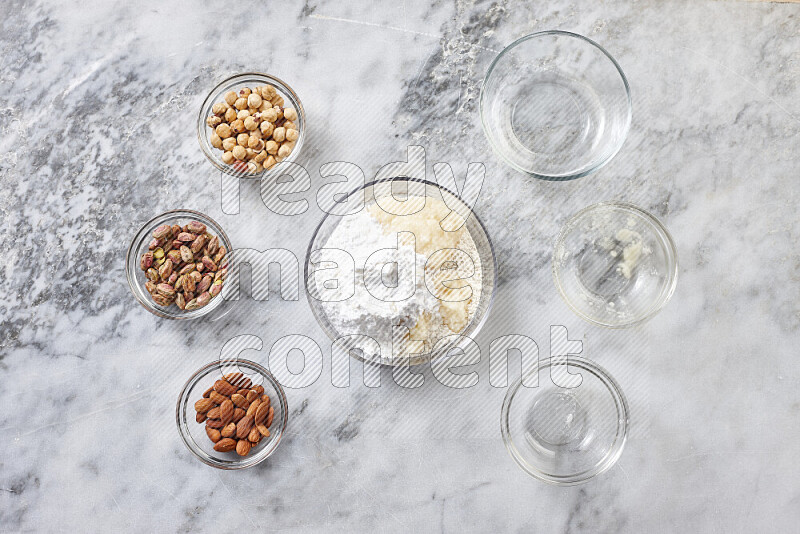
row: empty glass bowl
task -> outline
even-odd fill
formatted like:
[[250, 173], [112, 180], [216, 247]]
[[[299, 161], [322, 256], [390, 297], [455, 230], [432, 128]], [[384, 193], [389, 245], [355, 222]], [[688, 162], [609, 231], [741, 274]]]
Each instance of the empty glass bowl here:
[[677, 283], [678, 268], [675, 244], [665, 227], [651, 214], [631, 204], [619, 202], [604, 202], [587, 207], [571, 218], [560, 232], [553, 255], [553, 271], [555, 284], [569, 307], [582, 318], [602, 326], [619, 328], [630, 326], [644, 321], [656, 314], [672, 296]]
[[[370, 183], [338, 198], [339, 206], [356, 207], [355, 211], [333, 210], [324, 216], [314, 233], [308, 247], [304, 269], [309, 304], [316, 319], [331, 340], [336, 341], [347, 336], [371, 336], [378, 345], [359, 346], [351, 345], [344, 347], [349, 355], [365, 361], [392, 366], [423, 364], [469, 342], [466, 338], [474, 337], [483, 325], [493, 302], [497, 283], [496, 259], [491, 241], [482, 222], [463, 200], [454, 193], [432, 182], [400, 177]], [[431, 198], [442, 202], [462, 220], [476, 250], [471, 255], [475, 269], [481, 272], [481, 290], [475, 301], [474, 312], [466, 325], [452, 342], [434, 351], [406, 355], [398, 357], [392, 353], [392, 344], [404, 341], [392, 337], [392, 332], [366, 316], [361, 324], [345, 331], [338, 327], [335, 317], [343, 307], [353, 306], [348, 300], [326, 302], [318, 296], [331, 281], [323, 277], [317, 278], [317, 273], [330, 272], [331, 267], [315, 255], [331, 246], [327, 243], [337, 227], [351, 217], [376, 204], [376, 200], [394, 194], [393, 187], [405, 190], [402, 194], [410, 204], [419, 203], [419, 199]], [[371, 310], [390, 315], [398, 303], [367, 296], [364, 290], [366, 276], [363, 263], [355, 266], [355, 290], [368, 297], [367, 306]], [[344, 250], [354, 259], [360, 257], [359, 251], [368, 244], [349, 245]], [[411, 297], [427, 301], [421, 293], [429, 291], [425, 285], [416, 287]], [[408, 320], [400, 311], [392, 319], [392, 325], [402, 325]], [[401, 216], [411, 227], [414, 223], [413, 214]], [[416, 271], [416, 282], [422, 279], [421, 269], [430, 274], [424, 267]], [[397, 237], [387, 233], [388, 243], [397, 243]], [[383, 244], [375, 243], [369, 252], [385, 248]], [[420, 240], [416, 244], [419, 253]], [[447, 222], [439, 222], [444, 227]]]
[[480, 97], [480, 110], [483, 129], [493, 149], [514, 168], [543, 179], [568, 180], [584, 176], [597, 170], [610, 160], [620, 149], [627, 134], [631, 119], [631, 101], [628, 83], [619, 65], [601, 46], [585, 37], [564, 31], [546, 31], [522, 37], [504, 49], [492, 63], [485, 77]]
[[[196, 371], [184, 386], [179, 397], [176, 410], [176, 421], [182, 440], [190, 451], [202, 462], [213, 467], [230, 470], [251, 467], [261, 462], [274, 453], [282, 439], [288, 420], [288, 405], [283, 388], [270, 372], [262, 366], [249, 360], [238, 359], [234, 361], [220, 360], [209, 363]], [[235, 451], [225, 452], [214, 451], [214, 444], [207, 436], [204, 423], [197, 423], [194, 405], [213, 384], [217, 380], [230, 372], [241, 372], [252, 381], [253, 385], [261, 385], [270, 398], [270, 406], [274, 408], [274, 415], [269, 437], [261, 439], [259, 443], [253, 446], [250, 453], [242, 458]]]
[[[627, 438], [629, 415], [628, 404], [617, 383], [598, 365], [584, 358], [571, 355], [567, 363], [550, 359], [540, 361], [524, 381], [531, 384], [531, 378], [538, 375], [538, 387], [525, 387], [521, 378], [510, 388], [505, 397], [501, 414], [501, 431], [504, 442], [512, 457], [522, 469], [535, 478], [555, 485], [571, 485], [581, 483], [609, 469], [620, 457]], [[562, 388], [555, 385], [551, 377], [555, 373], [566, 374], [567, 370], [571, 374], [581, 374], [581, 384], [573, 388]]]
[[166, 307], [155, 304], [144, 285], [148, 281], [140, 267], [141, 256], [147, 251], [155, 229], [164, 224], [177, 224], [182, 226], [193, 220], [201, 222], [206, 225], [208, 232], [219, 237], [221, 245], [226, 247], [229, 255], [233, 249], [229, 238], [219, 225], [207, 215], [193, 210], [181, 209], [166, 212], [159, 215], [144, 224], [134, 237], [128, 249], [126, 259], [126, 275], [131, 290], [134, 296], [142, 306], [150, 312], [160, 317], [170, 319], [195, 319], [213, 314], [217, 319], [221, 316], [227, 285], [224, 285], [221, 293], [215, 297], [204, 307], [189, 311], [179, 309], [174, 303]]
[[279, 95], [284, 98], [284, 107], [292, 107], [296, 109], [298, 117], [295, 123], [299, 133], [294, 149], [283, 161], [292, 162], [296, 160], [303, 146], [305, 135], [305, 118], [304, 109], [298, 96], [290, 86], [278, 78], [267, 74], [251, 72], [236, 75], [224, 80], [213, 89], [206, 98], [201, 107], [197, 122], [197, 135], [202, 150], [211, 163], [218, 169], [233, 176], [246, 177], [262, 177], [267, 170], [257, 174], [252, 168], [244, 166], [229, 165], [222, 161], [223, 150], [212, 147], [210, 143], [210, 136], [213, 131], [205, 122], [212, 113], [211, 109], [214, 104], [223, 100], [226, 93], [232, 90], [237, 92], [244, 88], [252, 89], [257, 86], [266, 85], [271, 85], [275, 87]]

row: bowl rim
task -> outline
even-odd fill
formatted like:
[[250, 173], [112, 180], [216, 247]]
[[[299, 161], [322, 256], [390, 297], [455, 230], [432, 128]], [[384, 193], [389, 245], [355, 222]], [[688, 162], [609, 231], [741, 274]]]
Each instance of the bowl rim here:
[[[233, 245], [221, 225], [209, 216], [199, 211], [187, 209], [174, 209], [162, 213], [153, 217], [142, 225], [136, 233], [131, 241], [126, 254], [125, 262], [126, 276], [130, 290], [137, 301], [149, 312], [159, 317], [174, 320], [189, 320], [202, 318], [220, 306], [219, 302], [213, 305], [214, 298], [210, 304], [197, 310], [174, 315], [165, 313], [161, 309], [142, 299], [135, 289], [139, 284], [136, 278], [137, 269], [131, 267], [139, 250], [134, 250], [142, 235], [145, 239], [150, 230], [154, 228], [157, 221], [174, 215], [185, 214], [187, 218], [198, 216], [211, 222], [215, 227], [217, 234], [224, 243], [230, 255]], [[223, 295], [219, 294], [220, 301], [224, 300]]]
[[227, 165], [219, 161], [215, 155], [214, 148], [204, 140], [203, 133], [208, 127], [205, 122], [208, 114], [203, 112], [207, 107], [210, 110], [216, 95], [224, 86], [239, 80], [244, 84], [249, 80], [276, 85], [276, 89], [290, 99], [294, 105], [300, 119], [299, 135], [294, 149], [290, 155], [281, 162], [293, 163], [297, 160], [304, 144], [306, 127], [306, 117], [303, 105], [299, 97], [292, 87], [280, 78], [271, 74], [254, 71], [249, 71], [231, 75], [222, 80], [211, 89], [203, 101], [198, 112], [197, 129], [197, 138], [202, 151], [208, 160], [219, 170], [229, 175], [241, 178], [260, 179], [265, 176], [269, 176], [275, 168], [257, 173], [250, 173], [234, 169], [231, 165]]
[[[488, 304], [485, 312], [476, 325], [470, 339], [477, 335], [483, 327], [491, 312], [496, 297], [498, 284], [498, 264], [494, 244], [484, 223], [474, 210], [456, 193], [448, 188], [430, 180], [410, 177], [402, 176], [388, 177], [370, 181], [352, 190], [343, 197], [345, 199], [379, 183], [399, 181], [414, 182], [420, 183], [426, 186], [431, 186], [443, 190], [457, 199], [469, 210], [472, 217], [474, 217], [487, 239], [492, 258], [494, 277]], [[326, 211], [315, 228], [309, 241], [304, 260], [303, 272], [305, 289], [308, 304], [316, 321], [332, 342], [337, 340], [333, 332], [329, 331], [316, 310], [313, 301], [315, 300], [308, 289], [309, 265], [310, 255], [313, 251], [313, 246], [317, 236], [326, 220], [331, 216], [338, 216], [342, 217], [347, 215], [336, 215]], [[348, 351], [349, 356], [355, 358], [361, 362], [386, 367], [397, 367], [409, 363], [409, 358], [401, 358], [395, 363], [391, 363], [382, 357], [380, 362], [363, 358], [352, 351]], [[430, 362], [434, 358], [428, 358], [415, 363], [411, 362], [412, 366]], [[445, 355], [458, 343], [455, 341], [440, 354]], [[466, 336], [458, 334], [460, 340]]]
[[[593, 40], [580, 34], [562, 30], [546, 30], [525, 35], [517, 39], [503, 49], [492, 61], [483, 79], [479, 97], [479, 112], [483, 131], [494, 153], [500, 156], [502, 160], [516, 170], [539, 179], [550, 181], [568, 181], [580, 178], [596, 172], [606, 165], [616, 156], [623, 146], [628, 134], [632, 120], [632, 101], [630, 85], [624, 72], [614, 57], [602, 46]], [[627, 99], [627, 114], [625, 124], [625, 134], [615, 148], [604, 158], [592, 164], [580, 172], [557, 175], [536, 172], [525, 168], [512, 161], [500, 150], [488, 125], [485, 116], [486, 87], [495, 68], [510, 50], [527, 41], [548, 35], [558, 35], [581, 40], [598, 49], [609, 59], [616, 69], [623, 82]]]
[[[224, 470], [235, 470], [248, 468], [259, 464], [273, 454], [281, 442], [288, 424], [288, 403], [283, 387], [270, 371], [258, 363], [242, 358], [235, 358], [228, 360], [215, 360], [204, 365], [192, 374], [182, 388], [176, 406], [176, 422], [180, 436], [185, 446], [202, 462], [207, 465]], [[234, 462], [221, 462], [206, 453], [200, 454], [192, 445], [193, 441], [188, 432], [188, 425], [189, 419], [183, 416], [187, 413], [190, 400], [189, 393], [199, 380], [215, 370], [219, 370], [226, 365], [240, 365], [255, 371], [262, 375], [275, 390], [282, 409], [282, 416], [280, 422], [280, 432], [268, 449], [264, 449], [251, 458], [243, 457], [239, 460]], [[183, 424], [184, 419], [187, 423], [185, 428]]]
[[603, 473], [612, 467], [619, 459], [627, 442], [630, 423], [630, 411], [628, 402], [618, 383], [603, 367], [591, 360], [582, 356], [570, 354], [566, 360], [566, 365], [579, 368], [588, 372], [597, 377], [606, 387], [611, 394], [617, 409], [617, 431], [613, 445], [603, 459], [594, 466], [581, 472], [567, 475], [556, 475], [544, 472], [526, 461], [511, 437], [510, 430], [509, 416], [512, 403], [522, 384], [523, 379], [538, 373], [543, 369], [552, 366], [554, 358], [543, 359], [538, 361], [536, 367], [525, 375], [519, 377], [509, 389], [504, 398], [501, 410], [501, 435], [505, 446], [508, 452], [519, 467], [531, 476], [546, 483], [558, 486], [569, 486], [583, 483]]
[[[671, 299], [676, 289], [679, 272], [679, 263], [676, 246], [671, 234], [663, 223], [651, 213], [631, 203], [622, 201], [603, 201], [583, 208], [568, 219], [558, 234], [551, 259], [551, 267], [554, 283], [562, 299], [573, 312], [583, 319], [593, 324], [612, 329], [618, 329], [627, 328], [642, 324], [656, 315]], [[669, 282], [659, 302], [646, 313], [632, 321], [621, 323], [611, 323], [596, 319], [579, 310], [567, 297], [564, 291], [559, 272], [556, 255], [567, 234], [575, 221], [584, 216], [589, 212], [602, 207], [620, 208], [634, 212], [652, 224], [664, 238], [663, 242], [668, 254], [672, 259], [672, 268], [667, 270]]]

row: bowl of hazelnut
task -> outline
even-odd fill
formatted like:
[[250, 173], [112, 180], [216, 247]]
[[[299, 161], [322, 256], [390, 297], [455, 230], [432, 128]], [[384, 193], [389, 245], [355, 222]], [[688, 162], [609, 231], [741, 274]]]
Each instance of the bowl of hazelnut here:
[[203, 103], [198, 117], [197, 130], [199, 143], [205, 155], [214, 166], [226, 173], [236, 176], [258, 176], [283, 161], [295, 161], [303, 145], [305, 121], [304, 109], [296, 93], [285, 82], [271, 75], [259, 73], [245, 73], [230, 77], [218, 84], [209, 94]]

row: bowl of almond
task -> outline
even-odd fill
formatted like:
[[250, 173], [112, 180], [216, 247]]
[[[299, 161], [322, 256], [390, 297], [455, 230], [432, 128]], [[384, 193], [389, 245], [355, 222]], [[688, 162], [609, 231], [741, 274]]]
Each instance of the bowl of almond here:
[[212, 90], [203, 103], [198, 117], [197, 128], [198, 139], [202, 150], [211, 163], [223, 172], [236, 176], [247, 177], [258, 177], [282, 161], [292, 162], [297, 158], [304, 141], [305, 116], [303, 106], [294, 90], [279, 78], [264, 73], [243, 73], [225, 79]]
[[180, 435], [187, 448], [203, 463], [217, 468], [230, 470], [251, 467], [265, 460], [277, 449], [285, 430], [288, 418], [287, 402], [283, 388], [269, 371], [253, 361], [237, 359], [233, 361], [223, 360], [211, 362], [195, 372], [182, 389], [176, 409], [176, 420]]

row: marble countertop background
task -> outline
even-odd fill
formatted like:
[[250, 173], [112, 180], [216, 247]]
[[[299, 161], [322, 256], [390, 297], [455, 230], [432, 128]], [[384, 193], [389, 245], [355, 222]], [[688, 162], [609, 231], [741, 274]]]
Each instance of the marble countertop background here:
[[[800, 117], [800, 4], [768, 2], [627, 0], [523, 2], [378, 2], [368, 8], [327, 0], [293, 3], [69, 2], [7, 1], [0, 4], [0, 292], [0, 531], [318, 531], [324, 529], [386, 531], [792, 531], [800, 521], [800, 363], [800, 220], [797, 209]], [[385, 163], [401, 160], [412, 143], [425, 146], [428, 166], [447, 161], [461, 180], [469, 162], [485, 162], [486, 180], [476, 210], [489, 228], [501, 266], [497, 304], [478, 340], [484, 352], [478, 386], [463, 390], [444, 389], [429, 374], [419, 390], [400, 388], [384, 373], [381, 388], [367, 388], [354, 364], [350, 388], [332, 387], [328, 342], [312, 316], [302, 290], [298, 301], [241, 299], [221, 321], [188, 324], [159, 320], [134, 302], [125, 280], [123, 257], [140, 224], [162, 211], [182, 207], [203, 211], [221, 223], [238, 247], [290, 249], [301, 259], [321, 212], [313, 201], [321, 163], [338, 160], [356, 162], [370, 178]], [[544, 183], [512, 171], [492, 154], [479, 126], [477, 99], [483, 74], [498, 50], [525, 33], [554, 28], [579, 32], [601, 43], [623, 66], [633, 91], [633, 123], [624, 148], [610, 164], [591, 177], [567, 183]], [[498, 428], [504, 390], [488, 384], [488, 342], [500, 334], [530, 335], [546, 355], [551, 324], [560, 324], [617, 378], [632, 403], [632, 436], [617, 466], [584, 486], [548, 487], [520, 471], [504, 449]], [[311, 388], [287, 390], [291, 413], [286, 439], [273, 457], [250, 471], [222, 472], [200, 464], [184, 447], [174, 426], [174, 405], [181, 387], [193, 370], [218, 357], [225, 341], [239, 335], [259, 336], [265, 348], [242, 355], [263, 363], [276, 339], [295, 332], [315, 339], [326, 356], [321, 378]], [[609, 332], [571, 315], [553, 287], [548, 261], [558, 229], [572, 213], [606, 198], [631, 201], [659, 215], [676, 239], [681, 267], [677, 292], [660, 315], [638, 328]], [[220, 176], [203, 157], [194, 134], [197, 112], [208, 91], [224, 77], [246, 70], [268, 71], [291, 83], [305, 104], [310, 132], [300, 161], [312, 174], [311, 209], [300, 217], [277, 217], [261, 203], [257, 184], [242, 183], [240, 214], [224, 214], [220, 202]]]

